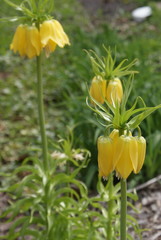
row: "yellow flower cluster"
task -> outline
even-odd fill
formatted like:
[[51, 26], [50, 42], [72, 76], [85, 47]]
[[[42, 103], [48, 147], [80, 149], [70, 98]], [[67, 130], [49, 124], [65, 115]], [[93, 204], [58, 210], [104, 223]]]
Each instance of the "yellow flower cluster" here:
[[140, 137], [133, 137], [131, 133], [131, 131], [129, 135], [123, 135], [119, 136], [119, 131], [117, 130], [113, 130], [109, 136], [109, 137], [100, 136], [98, 139], [98, 158], [99, 176], [107, 177], [111, 172], [115, 170], [116, 171], [118, 176], [124, 179], [125, 179], [130, 175], [132, 171], [136, 174], [140, 171], [143, 165], [145, 157], [146, 147], [146, 141], [142, 136]]
[[103, 79], [99, 76], [95, 76], [92, 81], [90, 88], [90, 95], [98, 102], [102, 104], [104, 103], [105, 99], [111, 104], [114, 105], [114, 102], [115, 104], [117, 100], [119, 104], [120, 103], [122, 99], [123, 94], [123, 90], [121, 82], [119, 78], [115, 78], [109, 81], [107, 81]]
[[11, 44], [10, 49], [20, 54], [20, 56], [25, 56], [29, 58], [32, 58], [36, 56], [39, 56], [43, 48], [45, 51], [47, 56], [52, 52], [54, 51], [57, 45], [63, 48], [66, 44], [70, 45], [70, 43], [68, 37], [64, 31], [60, 23], [56, 20], [52, 19], [53, 20], [47, 20], [42, 23], [38, 29], [35, 25], [31, 26], [20, 24], [17, 28]]

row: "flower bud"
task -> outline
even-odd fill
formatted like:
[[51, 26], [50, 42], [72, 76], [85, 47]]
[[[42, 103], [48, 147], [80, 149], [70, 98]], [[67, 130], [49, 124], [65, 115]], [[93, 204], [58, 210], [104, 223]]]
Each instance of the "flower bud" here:
[[111, 138], [109, 137], [100, 136], [98, 139], [97, 143], [98, 149], [98, 162], [99, 172], [99, 176], [107, 177], [113, 170], [113, 146]]
[[[106, 86], [106, 80], [104, 80], [99, 76], [95, 76], [92, 81], [90, 88], [90, 95], [98, 102], [102, 104], [104, 103], [105, 96]], [[92, 102], [94, 105], [93, 101]]]
[[114, 80], [110, 80], [107, 86], [106, 93], [106, 98], [109, 103], [113, 105], [117, 100], [119, 104], [120, 103], [122, 99], [123, 94], [123, 90], [122, 85], [120, 79], [116, 78], [112, 79]]

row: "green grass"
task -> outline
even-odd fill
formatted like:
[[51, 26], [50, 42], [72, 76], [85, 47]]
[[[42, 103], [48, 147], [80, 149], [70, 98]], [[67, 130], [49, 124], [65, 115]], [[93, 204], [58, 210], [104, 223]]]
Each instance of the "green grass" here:
[[[126, 32], [118, 31], [122, 26], [118, 26], [114, 29], [102, 18], [101, 23], [94, 24], [85, 10], [81, 7], [77, 1], [72, 0], [59, 2], [55, 0], [55, 7], [54, 18], [60, 20], [71, 41], [71, 46], [63, 49], [58, 49], [47, 60], [44, 55], [43, 62], [44, 92], [46, 116], [46, 125], [48, 137], [52, 140], [57, 139], [58, 134], [65, 135], [67, 125], [74, 126], [75, 147], [84, 147], [88, 149], [92, 152], [92, 159], [90, 164], [83, 175], [87, 184], [95, 186], [97, 179], [97, 159], [96, 138], [103, 132], [96, 119], [86, 105], [85, 100], [87, 93], [86, 85], [89, 85], [93, 75], [89, 59], [84, 49], [93, 49], [99, 54], [104, 54], [102, 45], [114, 47], [117, 46], [118, 60], [128, 58], [130, 61], [137, 57], [138, 61], [136, 68], [139, 72], [135, 77], [135, 82], [133, 92], [130, 99], [129, 105], [133, 102], [134, 98], [138, 95], [142, 96], [148, 106], [153, 106], [160, 103], [161, 95], [160, 83], [161, 46], [160, 42], [161, 36], [160, 24], [161, 20], [161, 10], [157, 9], [154, 1], [149, 3], [153, 9], [153, 15], [146, 21], [142, 23], [135, 23], [131, 21], [130, 16], [127, 16], [127, 20], [128, 28]], [[1, 22], [0, 29], [2, 36], [0, 40], [0, 70], [1, 74], [0, 93], [1, 99], [0, 103], [1, 115], [1, 124], [0, 122], [1, 134], [0, 142], [1, 150], [1, 158], [4, 163], [14, 161], [20, 161], [26, 156], [32, 154], [32, 148], [39, 146], [40, 140], [38, 136], [36, 102], [36, 91], [35, 86], [36, 80], [34, 60], [21, 59], [10, 52], [9, 47], [12, 38], [16, 27], [16, 23]], [[143, 133], [147, 140], [148, 145], [147, 156], [143, 170], [137, 177], [140, 181], [144, 181], [157, 175], [161, 166], [161, 154], [160, 150], [161, 140], [161, 133], [160, 119], [161, 111], [158, 111], [142, 124]], [[3, 16], [13, 15], [17, 14], [2, 2]], [[131, 180], [135, 179], [132, 175]]]

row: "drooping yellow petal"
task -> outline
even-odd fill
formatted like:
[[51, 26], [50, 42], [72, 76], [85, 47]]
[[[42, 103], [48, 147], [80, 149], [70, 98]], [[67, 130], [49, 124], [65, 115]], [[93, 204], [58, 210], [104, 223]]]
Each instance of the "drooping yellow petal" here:
[[20, 56], [25, 56], [26, 52], [26, 25], [22, 25], [22, 24], [18, 26], [14, 35], [14, 37], [10, 46], [10, 49], [14, 51], [15, 53], [18, 52], [19, 52]]
[[[116, 165], [122, 153], [124, 146], [124, 140], [123, 142], [121, 138], [120, 140], [119, 134], [119, 130], [118, 129], [114, 129], [110, 134], [109, 136], [112, 140], [113, 142], [113, 167], [115, 168]], [[127, 130], [124, 130], [124, 135], [127, 136], [126, 133], [127, 135]], [[132, 134], [129, 130], [128, 135], [128, 136], [132, 136]]]
[[57, 47], [56, 43], [51, 40], [49, 40], [47, 45], [45, 47], [45, 51], [46, 57], [49, 57], [51, 52], [55, 51], [56, 45]]
[[[104, 103], [105, 96], [106, 86], [106, 80], [104, 80], [99, 76], [95, 76], [92, 81], [91, 83], [90, 90], [90, 95], [98, 102], [102, 104]], [[93, 101], [92, 102], [94, 105]]]
[[130, 137], [129, 146], [129, 150], [131, 161], [133, 168], [134, 172], [138, 171], [137, 170], [138, 164], [138, 145], [135, 137]]
[[136, 171], [133, 172], [138, 173], [141, 169], [143, 165], [145, 159], [146, 147], [146, 141], [144, 137], [136, 137], [136, 139], [138, 147], [138, 163]]
[[19, 53], [21, 57], [22, 55], [22, 57], [26, 55], [26, 50], [27, 44], [26, 40], [27, 30], [26, 25], [22, 30], [21, 35], [19, 37]]
[[63, 48], [66, 44], [69, 45], [70, 45], [70, 43], [68, 37], [64, 31], [62, 25], [56, 20], [52, 20], [52, 39], [58, 46]]
[[119, 176], [125, 179], [129, 176], [133, 169], [133, 167], [129, 151], [129, 147], [130, 137], [122, 135], [123, 136], [120, 136], [117, 142], [117, 150], [121, 152], [121, 154], [117, 156], [120, 158], [118, 160], [115, 168], [118, 173]]
[[20, 24], [17, 28], [15, 33], [11, 44], [10, 45], [10, 49], [14, 51], [14, 52], [18, 51], [18, 41], [21, 31], [21, 26]]
[[119, 104], [120, 103], [122, 99], [123, 94], [123, 90], [122, 85], [120, 79], [116, 78], [114, 79], [109, 81], [108, 86], [107, 84], [106, 94], [106, 98], [109, 103], [113, 105], [116, 103], [117, 100]]
[[38, 55], [39, 57], [41, 50], [41, 45], [40, 38], [40, 34], [38, 30], [35, 26], [33, 26], [29, 28], [29, 32], [31, 44], [35, 49], [37, 57]]
[[113, 164], [114, 168], [116, 167], [119, 160], [121, 156], [124, 149], [124, 145], [125, 143], [126, 142], [122, 141], [122, 138], [118, 136], [120, 135], [116, 133], [113, 139], [112, 138], [113, 142], [113, 150], [114, 148], [113, 157]]
[[32, 45], [32, 40], [31, 42], [32, 34], [32, 27], [28, 27], [27, 29], [26, 40], [26, 55], [28, 58], [32, 58], [36, 56], [37, 55], [35, 47]]
[[52, 40], [52, 23], [50, 19], [49, 21], [45, 21], [41, 24], [40, 29], [40, 35], [42, 47], [46, 47], [44, 46], [48, 45], [49, 40], [53, 41]]
[[117, 143], [119, 139], [119, 130], [115, 129], [110, 133], [109, 137], [112, 139], [113, 149], [113, 167], [114, 169], [116, 165], [121, 154], [122, 149], [122, 145], [121, 147], [119, 143], [119, 147], [117, 150]]
[[112, 140], [108, 137], [100, 136], [98, 139], [97, 145], [98, 147], [98, 157], [99, 175], [102, 177], [107, 177], [113, 170], [113, 149]]

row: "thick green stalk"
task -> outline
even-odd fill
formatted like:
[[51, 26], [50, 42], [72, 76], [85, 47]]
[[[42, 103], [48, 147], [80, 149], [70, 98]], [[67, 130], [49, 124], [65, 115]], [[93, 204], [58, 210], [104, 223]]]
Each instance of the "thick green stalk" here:
[[[44, 111], [43, 92], [43, 84], [42, 80], [41, 63], [41, 55], [37, 57], [37, 92], [38, 108], [39, 120], [41, 139], [42, 149], [43, 163], [44, 169], [46, 176], [48, 176], [49, 170], [49, 164], [48, 153], [47, 138], [45, 128], [45, 120]], [[49, 226], [49, 218], [48, 213], [49, 215], [48, 204], [48, 190], [49, 188], [48, 183], [44, 186], [45, 188], [45, 201], [46, 219], [46, 234], [45, 239], [48, 240]]]
[[45, 122], [44, 111], [43, 94], [43, 85], [42, 80], [41, 63], [41, 55], [39, 56], [37, 56], [37, 93], [38, 107], [39, 121], [41, 137], [42, 147], [43, 163], [45, 171], [47, 172], [49, 168], [48, 157], [48, 151], [47, 140], [45, 128]]
[[108, 180], [109, 182], [109, 194], [108, 209], [108, 218], [107, 233], [107, 240], [112, 240], [112, 219], [113, 203], [113, 199], [110, 198], [112, 198], [113, 186], [113, 174], [111, 173]]
[[127, 190], [126, 181], [125, 179], [121, 179], [121, 209], [120, 224], [120, 240], [126, 240], [126, 223], [127, 207]]

